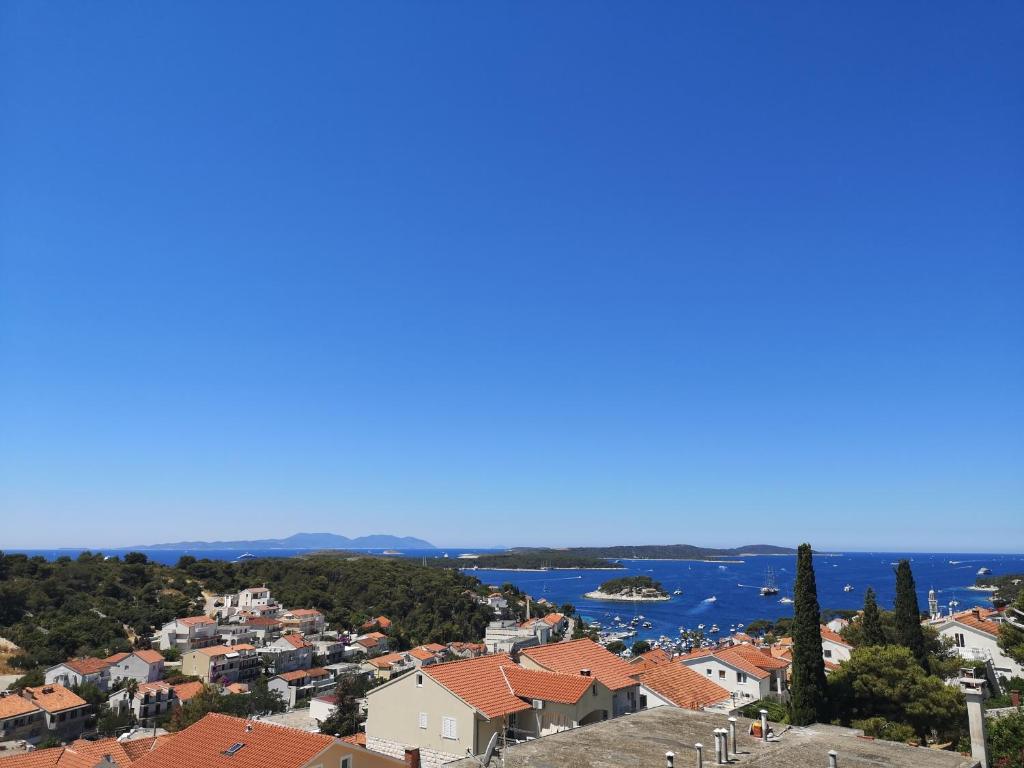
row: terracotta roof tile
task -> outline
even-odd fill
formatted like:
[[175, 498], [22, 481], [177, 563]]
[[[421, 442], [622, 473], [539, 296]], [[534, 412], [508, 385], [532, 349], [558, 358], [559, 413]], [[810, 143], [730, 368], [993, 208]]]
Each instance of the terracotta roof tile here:
[[370, 659], [367, 663], [379, 669], [389, 669], [394, 665], [407, 659], [408, 654], [404, 652], [394, 652]]
[[321, 678], [330, 676], [329, 672], [322, 668], [313, 668], [306, 670], [296, 670], [279, 674], [276, 677], [290, 682], [307, 678]]
[[[251, 721], [219, 714], [208, 714], [196, 723], [180, 732], [140, 758], [133, 764], [133, 768], [165, 768], [170, 765], [179, 768], [298, 768], [308, 763], [315, 757], [337, 741], [332, 737], [257, 721]], [[235, 744], [244, 745], [232, 755], [225, 754]]]
[[299, 617], [322, 616], [321, 612], [315, 609], [292, 609], [287, 612], [287, 614], [293, 617]]
[[196, 626], [216, 623], [213, 620], [206, 616], [195, 616], [193, 617], [188, 617], [177, 619], [178, 623], [188, 626]]
[[664, 651], [660, 649], [654, 649], [635, 657], [629, 662], [633, 675], [653, 669], [656, 666], [671, 662], [671, 657]]
[[852, 647], [841, 635], [825, 625], [821, 625], [820, 630], [821, 638], [848, 647]]
[[70, 659], [62, 663], [63, 665], [82, 675], [90, 675], [98, 673], [109, 668], [113, 662], [106, 659], [101, 659], [93, 657], [86, 657], [82, 658]]
[[205, 683], [196, 681], [178, 684], [172, 686], [178, 699], [183, 702], [187, 701], [202, 691]]
[[147, 664], [154, 664], [163, 662], [164, 658], [158, 651], [149, 649], [134, 651], [134, 655]]
[[569, 674], [579, 674], [582, 669], [589, 669], [591, 674], [611, 690], [618, 690], [637, 684], [631, 676], [635, 671], [627, 662], [591, 640], [585, 639], [526, 648], [521, 653], [548, 670]]
[[347, 743], [357, 745], [365, 748], [367, 741], [365, 732], [360, 732], [350, 736], [344, 737], [341, 740]]
[[513, 666], [514, 662], [508, 654], [496, 654], [424, 667], [423, 672], [480, 712], [489, 719], [532, 708], [511, 691], [501, 667]]
[[159, 738], [149, 737], [148, 737], [121, 742], [121, 746], [131, 761], [135, 761], [154, 748]]
[[230, 653], [248, 650], [253, 652], [255, 648], [252, 644], [240, 643], [233, 646], [218, 645], [197, 649], [195, 651], [211, 657], [223, 655]]
[[994, 636], [999, 634], [999, 624], [989, 618], [998, 612], [988, 609], [982, 608], [978, 608], [961, 612], [953, 615], [950, 619], [964, 625]]
[[407, 652], [411, 656], [422, 661], [423, 661], [435, 658], [437, 652], [433, 652], [423, 646], [419, 646]]
[[577, 675], [571, 675], [545, 671], [530, 670], [514, 665], [502, 667], [505, 677], [514, 694], [525, 699], [540, 699], [547, 701], [569, 704], [575, 704], [594, 683], [594, 679]]
[[124, 652], [120, 652], [107, 657], [104, 661], [109, 665], [113, 665], [116, 664], [132, 655], [131, 653]]
[[677, 663], [657, 664], [640, 675], [640, 681], [646, 687], [678, 707], [689, 709], [700, 709], [730, 699], [729, 691], [683, 664]]
[[27, 699], [14, 694], [11, 694], [6, 696], [0, 697], [0, 720], [8, 718], [22, 715], [37, 711], [38, 707]]
[[295, 634], [286, 634], [288, 635], [283, 635], [281, 639], [290, 644], [297, 649], [310, 646], [301, 635]]
[[31, 695], [33, 701], [41, 708], [51, 713], [88, 705], [86, 701], [62, 685], [55, 684], [36, 687], [28, 687], [24, 690]]

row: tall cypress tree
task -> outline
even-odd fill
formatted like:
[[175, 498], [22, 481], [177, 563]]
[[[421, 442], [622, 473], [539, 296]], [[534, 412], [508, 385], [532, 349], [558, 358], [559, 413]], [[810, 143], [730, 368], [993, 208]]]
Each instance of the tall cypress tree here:
[[864, 645], [885, 645], [885, 636], [883, 631], [879, 609], [876, 600], [876, 596], [872, 587], [868, 587], [865, 593], [862, 623]]
[[791, 684], [791, 722], [796, 725], [806, 725], [816, 721], [828, 721], [827, 688], [820, 630], [820, 609], [817, 596], [811, 545], [804, 543], [798, 548], [796, 581], [794, 590], [793, 655]]
[[925, 642], [915, 584], [909, 561], [904, 559], [899, 561], [896, 571], [896, 594], [894, 606], [894, 617], [897, 643], [909, 649], [924, 669], [928, 672], [928, 665]]

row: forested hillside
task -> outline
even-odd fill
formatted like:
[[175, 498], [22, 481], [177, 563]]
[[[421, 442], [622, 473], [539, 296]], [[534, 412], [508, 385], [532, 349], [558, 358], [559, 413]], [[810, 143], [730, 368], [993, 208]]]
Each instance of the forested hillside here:
[[452, 570], [425, 567], [407, 559], [309, 557], [256, 559], [238, 563], [182, 558], [175, 568], [148, 562], [144, 554], [130, 553], [123, 560], [85, 552], [75, 560], [66, 557], [50, 563], [43, 558], [0, 554], [0, 634], [20, 646], [23, 652], [9, 661], [23, 670], [81, 655], [105, 655], [135, 646], [145, 646], [153, 629], [175, 617], [201, 613], [203, 590], [220, 593], [265, 583], [285, 607], [318, 607], [332, 625], [348, 628], [381, 613], [395, 621], [393, 632], [401, 645], [480, 639], [492, 612], [472, 599], [481, 586], [476, 579]]

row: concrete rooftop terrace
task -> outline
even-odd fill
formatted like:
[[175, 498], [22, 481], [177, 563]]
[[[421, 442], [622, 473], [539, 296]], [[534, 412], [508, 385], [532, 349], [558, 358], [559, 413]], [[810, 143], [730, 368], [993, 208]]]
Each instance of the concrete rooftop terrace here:
[[[704, 767], [711, 768], [715, 765], [713, 729], [728, 727], [728, 718], [724, 714], [692, 711], [665, 706], [514, 745], [505, 750], [505, 768], [664, 768], [666, 751], [675, 752], [675, 768], [691, 768], [696, 765], [695, 742], [704, 744]], [[787, 726], [771, 724], [780, 741], [766, 743], [747, 734], [751, 720], [737, 717], [738, 754], [730, 754], [730, 765], [757, 768], [828, 768], [828, 751], [837, 750], [839, 768], [973, 768], [979, 764], [972, 759], [955, 753], [862, 738], [856, 730], [820, 724], [786, 730]], [[476, 761], [468, 759], [449, 764], [461, 768], [480, 765]]]

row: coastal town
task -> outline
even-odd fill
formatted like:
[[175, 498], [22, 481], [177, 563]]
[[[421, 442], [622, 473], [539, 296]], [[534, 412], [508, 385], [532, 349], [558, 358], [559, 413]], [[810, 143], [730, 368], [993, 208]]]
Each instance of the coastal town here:
[[[47, 667], [36, 685], [12, 680], [0, 695], [0, 768], [36, 768], [45, 754], [57, 765], [98, 766], [101, 752], [120, 767], [161, 765], [182, 753], [194, 761], [221, 750], [223, 740], [267, 750], [267, 761], [283, 749], [275, 736], [304, 745], [295, 755], [331, 750], [348, 766], [402, 765], [435, 768], [496, 751], [504, 756], [543, 754], [546, 742], [558, 750], [577, 729], [585, 743], [605, 728], [613, 739], [618, 719], [636, 719], [683, 731], [715, 724], [700, 741], [739, 762], [773, 766], [772, 747], [784, 750], [792, 728], [783, 714], [791, 704], [800, 637], [738, 631], [719, 637], [686, 637], [670, 643], [638, 641], [627, 647], [621, 633], [603, 633], [585, 623], [575, 611], [495, 584], [464, 594], [490, 616], [482, 637], [410, 645], [399, 630], [401, 616], [374, 615], [357, 626], [331, 626], [318, 608], [280, 604], [269, 585], [259, 583], [232, 593], [202, 593], [196, 612], [166, 622], [132, 649], [101, 657], [73, 657]], [[1014, 617], [1013, 610], [976, 607], [944, 612], [933, 593], [917, 625], [944, 653], [944, 687], [967, 701], [964, 745], [942, 744], [942, 732], [932, 729], [895, 738], [855, 741], [857, 750], [900, 765], [976, 765], [984, 756], [985, 701], [1014, 696], [1009, 709], [1020, 705], [1016, 681], [1024, 679], [1022, 664], [998, 642]], [[839, 679], [855, 666], [876, 611], [867, 603], [863, 612], [819, 624], [814, 644], [824, 676]], [[608, 593], [638, 601], [664, 597], [660, 584], [627, 580], [607, 583]], [[216, 700], [249, 702], [243, 717], [221, 713]], [[867, 731], [833, 729], [839, 744]], [[745, 739], [759, 744], [753, 753], [736, 746]], [[716, 735], [728, 728], [731, 734], [720, 744]]]

